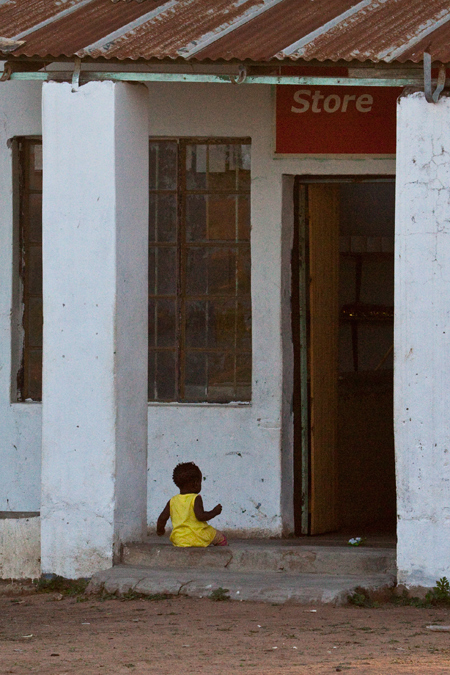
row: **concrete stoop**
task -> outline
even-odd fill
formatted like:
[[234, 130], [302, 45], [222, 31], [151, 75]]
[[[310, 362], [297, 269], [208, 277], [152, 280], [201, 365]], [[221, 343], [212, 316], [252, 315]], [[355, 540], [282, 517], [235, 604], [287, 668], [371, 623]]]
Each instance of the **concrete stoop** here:
[[266, 542], [236, 541], [226, 548], [180, 549], [167, 544], [134, 544], [124, 547], [122, 564], [93, 576], [87, 592], [105, 592], [122, 595], [130, 591], [147, 595], [163, 594], [180, 595], [200, 598], [209, 596], [219, 588], [227, 589], [227, 595], [234, 600], [278, 603], [317, 604], [323, 603], [344, 604], [357, 587], [377, 590], [393, 586], [395, 582], [395, 549], [383, 548], [351, 548], [327, 546], [303, 546]]
[[265, 543], [260, 540], [239, 540], [230, 542], [229, 547], [191, 548], [178, 548], [166, 543], [152, 543], [130, 544], [123, 547], [122, 562], [125, 564], [143, 566], [153, 569], [164, 569], [181, 568], [196, 569], [200, 568], [221, 569], [238, 572], [280, 572], [310, 574], [341, 575], [363, 575], [396, 574], [396, 550], [389, 548], [379, 548], [322, 546], [310, 546], [269, 541]]
[[376, 590], [393, 585], [393, 578], [387, 575], [355, 576], [264, 572], [254, 573], [234, 572], [224, 569], [220, 570], [196, 569], [192, 570], [182, 569], [161, 570], [138, 566], [121, 565], [94, 575], [86, 592], [93, 593], [104, 591], [108, 593], [122, 595], [131, 591], [147, 595], [165, 594], [186, 596], [198, 598], [209, 597], [215, 590], [223, 588], [231, 600], [267, 602], [281, 604], [288, 602], [299, 604], [344, 604], [357, 587], [362, 587]]

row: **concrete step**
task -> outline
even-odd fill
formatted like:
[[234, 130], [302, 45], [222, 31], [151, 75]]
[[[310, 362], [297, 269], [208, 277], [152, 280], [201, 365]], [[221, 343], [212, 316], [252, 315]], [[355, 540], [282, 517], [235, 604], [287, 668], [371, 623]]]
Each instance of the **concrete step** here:
[[281, 572], [294, 574], [327, 575], [353, 575], [366, 576], [383, 574], [394, 575], [396, 571], [396, 551], [392, 548], [373, 548], [342, 546], [309, 546], [265, 541], [241, 540], [231, 542], [229, 547], [195, 548], [178, 548], [166, 543], [143, 543], [126, 545], [123, 550], [122, 563], [126, 565], [143, 566], [153, 570], [187, 569], [192, 570], [216, 570], [225, 569], [230, 572], [249, 573], [274, 573]]
[[213, 592], [219, 589], [224, 589], [231, 600], [267, 602], [281, 604], [288, 602], [303, 605], [326, 604], [342, 605], [348, 601], [348, 597], [359, 587], [375, 590], [387, 588], [393, 585], [394, 577], [388, 574], [368, 575], [291, 574], [280, 572], [235, 572], [225, 568], [207, 569], [152, 569], [142, 566], [120, 565], [94, 575], [86, 592], [96, 593], [104, 591], [113, 594], [122, 595], [131, 591], [149, 596], [157, 594], [181, 595], [199, 598], [210, 597]]

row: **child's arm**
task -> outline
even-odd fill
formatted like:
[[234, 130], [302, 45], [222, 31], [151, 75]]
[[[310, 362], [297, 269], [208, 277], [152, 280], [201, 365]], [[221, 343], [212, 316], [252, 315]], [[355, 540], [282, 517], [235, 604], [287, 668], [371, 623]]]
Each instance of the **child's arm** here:
[[164, 509], [160, 515], [157, 522], [157, 536], [163, 536], [165, 532], [165, 527], [167, 522], [170, 517], [170, 499], [166, 505]]
[[219, 504], [214, 507], [211, 511], [205, 511], [203, 505], [202, 496], [198, 495], [195, 500], [194, 505], [194, 513], [198, 521], [204, 522], [209, 520], [219, 515], [222, 511], [222, 506]]

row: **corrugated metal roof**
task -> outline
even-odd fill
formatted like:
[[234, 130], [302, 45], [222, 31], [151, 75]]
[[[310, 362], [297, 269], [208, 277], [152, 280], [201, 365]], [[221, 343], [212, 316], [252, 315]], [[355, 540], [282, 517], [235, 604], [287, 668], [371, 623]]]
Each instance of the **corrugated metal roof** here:
[[23, 45], [13, 52], [13, 56], [44, 57], [85, 57], [115, 59], [160, 59], [231, 60], [263, 62], [290, 60], [401, 62], [422, 60], [424, 51], [430, 52], [434, 61], [450, 62], [450, 0], [303, 0], [133, 0], [129, 1], [95, 0], [0, 0], [0, 37], [24, 41]]

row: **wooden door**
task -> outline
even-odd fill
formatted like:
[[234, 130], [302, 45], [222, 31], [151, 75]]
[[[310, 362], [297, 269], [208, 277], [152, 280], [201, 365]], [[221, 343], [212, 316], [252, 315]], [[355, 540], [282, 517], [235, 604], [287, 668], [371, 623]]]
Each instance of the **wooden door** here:
[[318, 534], [335, 530], [338, 526], [337, 511], [337, 448], [338, 392], [339, 280], [339, 186], [330, 184], [313, 184], [308, 186], [310, 301], [309, 367], [310, 373], [310, 414], [311, 418], [310, 449], [310, 509], [311, 517], [310, 534]]

